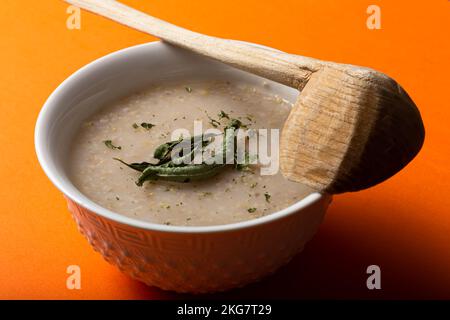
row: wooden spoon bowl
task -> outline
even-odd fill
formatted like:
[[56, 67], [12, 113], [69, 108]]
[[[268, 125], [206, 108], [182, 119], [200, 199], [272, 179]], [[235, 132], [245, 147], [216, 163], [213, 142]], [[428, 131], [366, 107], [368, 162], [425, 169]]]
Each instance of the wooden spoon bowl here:
[[280, 156], [282, 173], [289, 179], [306, 184], [317, 190], [335, 193], [365, 189], [389, 178], [411, 161], [420, 150], [424, 140], [424, 129], [419, 112], [414, 103], [403, 89], [394, 80], [379, 72], [365, 68], [327, 63], [319, 70], [313, 73], [300, 94], [296, 103], [285, 124], [282, 135]]

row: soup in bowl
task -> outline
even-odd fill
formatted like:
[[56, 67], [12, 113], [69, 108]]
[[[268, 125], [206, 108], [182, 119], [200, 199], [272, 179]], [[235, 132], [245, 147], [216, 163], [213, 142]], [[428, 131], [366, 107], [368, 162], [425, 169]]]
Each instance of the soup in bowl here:
[[202, 126], [200, 150], [208, 145], [203, 139], [207, 130], [216, 131], [211, 136], [221, 150], [225, 150], [228, 128], [260, 133], [268, 139], [281, 129], [298, 94], [296, 90], [159, 42], [154, 42], [125, 49], [104, 57], [82, 68], [62, 83], [48, 99], [38, 118], [35, 135], [36, 151], [42, 167], [52, 182], [62, 191], [80, 231], [104, 258], [135, 279], [168, 290], [199, 293], [219, 291], [244, 285], [271, 273], [291, 259], [317, 231], [330, 201], [330, 196], [317, 193], [303, 185], [286, 180], [278, 170], [264, 175], [264, 165], [249, 160], [246, 144], [243, 163], [205, 164], [201, 158], [194, 171], [188, 170], [193, 164], [177, 164], [168, 154], [171, 149], [190, 134], [194, 137], [198, 126]]

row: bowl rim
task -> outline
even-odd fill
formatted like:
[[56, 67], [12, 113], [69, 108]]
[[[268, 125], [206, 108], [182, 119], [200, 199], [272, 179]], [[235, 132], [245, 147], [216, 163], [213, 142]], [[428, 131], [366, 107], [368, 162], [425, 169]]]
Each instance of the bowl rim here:
[[[159, 41], [155, 41], [132, 46], [115, 51], [92, 61], [82, 67], [73, 73], [62, 82], [50, 95], [39, 112], [35, 127], [34, 136], [35, 149], [38, 160], [44, 172], [52, 183], [68, 198], [84, 208], [95, 214], [118, 223], [141, 229], [163, 232], [182, 233], [212, 233], [232, 231], [254, 227], [276, 221], [299, 212], [328, 197], [330, 195], [314, 192], [288, 207], [265, 216], [243, 221], [228, 224], [207, 226], [180, 226], [159, 224], [141, 220], [117, 213], [102, 206], [91, 200], [74, 186], [78, 193], [72, 192], [66, 183], [48, 163], [52, 156], [45, 151], [44, 131], [48, 130], [50, 118], [49, 117], [50, 111], [58, 106], [56, 102], [58, 96], [62, 94], [70, 85], [70, 83], [75, 81], [79, 78], [95, 69], [93, 67], [112, 59], [122, 55], [126, 55], [136, 50], [141, 50], [156, 47], [163, 45], [169, 45]], [[256, 44], [250, 43], [248, 44], [261, 46]], [[267, 46], [266, 48], [275, 50]]]

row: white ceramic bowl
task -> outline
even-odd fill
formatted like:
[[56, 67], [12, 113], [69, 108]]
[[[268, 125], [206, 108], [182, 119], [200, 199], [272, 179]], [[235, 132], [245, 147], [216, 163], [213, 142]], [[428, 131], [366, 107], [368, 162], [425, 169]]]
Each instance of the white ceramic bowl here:
[[[263, 81], [260, 78], [159, 42], [154, 42], [128, 48], [103, 57], [82, 68], [62, 83], [47, 100], [38, 118], [35, 131], [35, 142], [38, 159], [47, 176], [65, 196], [70, 210], [81, 232], [95, 249], [103, 255], [105, 259], [127, 274], [147, 284], [174, 291], [199, 293], [219, 291], [244, 285], [271, 273], [291, 259], [317, 231], [330, 201], [330, 196], [314, 193], [290, 207], [267, 216], [243, 222], [219, 226], [189, 227], [160, 225], [138, 220], [112, 212], [93, 202], [73, 185], [67, 174], [67, 158], [70, 142], [82, 121], [104, 104], [127, 95], [156, 82], [176, 78], [191, 79], [201, 77], [245, 77], [246, 81]], [[298, 91], [279, 84], [272, 83], [277, 93], [287, 99], [295, 100]]]

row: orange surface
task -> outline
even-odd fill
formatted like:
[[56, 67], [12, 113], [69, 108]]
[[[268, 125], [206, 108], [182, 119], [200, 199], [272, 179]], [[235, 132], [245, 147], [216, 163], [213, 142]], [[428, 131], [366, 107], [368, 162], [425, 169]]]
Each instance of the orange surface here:
[[[425, 145], [419, 156], [405, 169], [387, 182], [365, 191], [336, 197], [319, 232], [302, 253], [280, 272], [256, 284], [216, 296], [223, 297], [265, 297], [352, 298], [364, 297], [407, 298], [450, 298], [450, 206], [449, 185], [450, 176], [449, 117], [450, 2], [446, 0], [417, 1], [359, 0], [263, 0], [194, 1], [168, 0], [129, 0], [124, 2], [159, 17], [203, 33], [264, 44], [286, 51], [320, 58], [369, 66], [387, 73], [399, 81], [415, 100], [422, 113], [427, 133]], [[64, 199], [40, 169], [33, 147], [33, 131], [38, 112], [48, 96], [60, 82], [82, 66], [106, 54], [130, 46], [155, 39], [88, 13], [82, 13], [81, 30], [70, 31], [65, 27], [67, 5], [61, 1], [2, 0], [0, 6], [0, 102], [2, 121], [0, 128], [1, 172], [0, 205], [0, 298], [99, 298], [177, 298], [181, 296], [147, 287], [123, 275], [94, 252], [78, 231], [66, 208]], [[382, 273], [382, 290], [370, 291], [365, 288], [366, 267], [371, 264], [380, 265]], [[82, 289], [70, 291], [65, 287], [66, 267], [71, 264], [80, 265], [82, 274]], [[366, 7], [371, 4], [380, 5], [382, 12], [382, 30], [367, 30], [366, 25]]]

